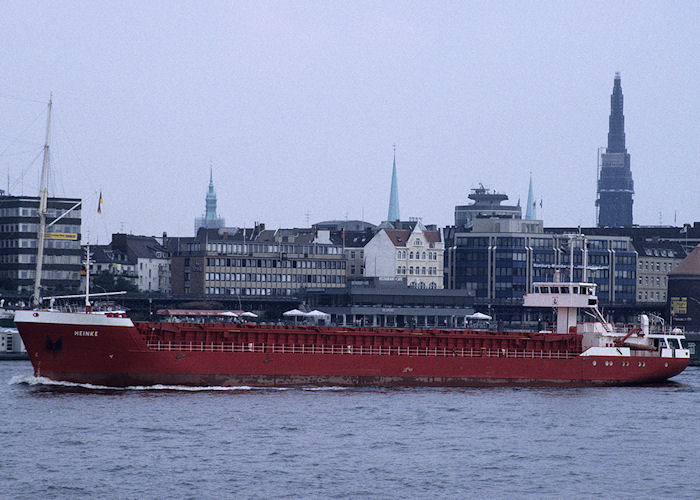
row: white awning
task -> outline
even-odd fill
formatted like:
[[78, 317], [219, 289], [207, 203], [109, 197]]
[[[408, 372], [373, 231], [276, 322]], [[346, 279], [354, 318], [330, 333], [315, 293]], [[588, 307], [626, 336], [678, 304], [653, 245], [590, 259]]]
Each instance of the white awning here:
[[475, 313], [470, 315], [465, 316], [467, 319], [482, 320], [491, 320], [492, 318], [491, 316], [478, 312]]

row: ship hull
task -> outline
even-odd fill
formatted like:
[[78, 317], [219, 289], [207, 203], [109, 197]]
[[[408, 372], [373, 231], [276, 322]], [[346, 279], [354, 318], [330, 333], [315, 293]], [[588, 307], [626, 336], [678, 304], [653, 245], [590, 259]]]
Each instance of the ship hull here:
[[[41, 321], [18, 321], [18, 327], [37, 375], [55, 380], [115, 387], [165, 385], [282, 387], [293, 386], [439, 386], [443, 387], [507, 385], [589, 386], [624, 385], [660, 382], [680, 373], [689, 364], [687, 359], [663, 358], [646, 354], [638, 356], [584, 356], [551, 351], [492, 349], [477, 350], [399, 347], [382, 350], [347, 346], [281, 346], [268, 342], [264, 344], [222, 344], [202, 342], [176, 343], [161, 341], [149, 343], [144, 336], [144, 328], [138, 329], [125, 317], [99, 324], [74, 322], [52, 323], [42, 316]], [[240, 335], [244, 327], [238, 327], [235, 334]]]

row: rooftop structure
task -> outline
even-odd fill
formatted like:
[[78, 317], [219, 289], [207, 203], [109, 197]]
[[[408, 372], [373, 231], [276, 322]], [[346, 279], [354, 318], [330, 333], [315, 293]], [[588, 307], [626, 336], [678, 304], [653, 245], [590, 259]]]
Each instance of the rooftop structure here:
[[478, 217], [494, 217], [520, 219], [522, 216], [522, 210], [520, 205], [503, 205], [501, 204], [509, 198], [506, 194], [497, 192], [486, 188], [481, 183], [478, 188], [473, 188], [468, 198], [474, 202], [470, 205], [455, 206], [455, 226], [460, 229], [471, 229], [474, 220]]

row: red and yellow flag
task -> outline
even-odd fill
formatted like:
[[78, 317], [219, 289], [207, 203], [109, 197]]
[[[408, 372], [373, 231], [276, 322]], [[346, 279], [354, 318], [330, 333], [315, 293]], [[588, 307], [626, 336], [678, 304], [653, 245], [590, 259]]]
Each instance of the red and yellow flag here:
[[98, 203], [97, 212], [100, 213], [101, 213], [101, 207], [103, 199], [101, 191], [100, 193]]

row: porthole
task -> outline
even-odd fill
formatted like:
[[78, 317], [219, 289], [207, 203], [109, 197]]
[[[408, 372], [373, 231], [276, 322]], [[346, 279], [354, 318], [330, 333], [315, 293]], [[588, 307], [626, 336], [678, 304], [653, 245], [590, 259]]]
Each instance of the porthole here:
[[597, 362], [594, 360], [593, 362], [592, 360], [592, 365], [595, 366], [596, 366]]
[[668, 367], [668, 363], [666, 361], [665, 366], [666, 367]]

